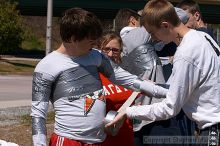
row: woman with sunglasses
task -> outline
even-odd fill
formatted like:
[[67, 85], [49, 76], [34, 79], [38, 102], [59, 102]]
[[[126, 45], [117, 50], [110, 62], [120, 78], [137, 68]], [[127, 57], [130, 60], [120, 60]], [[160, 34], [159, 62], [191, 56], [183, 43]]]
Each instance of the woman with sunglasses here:
[[[106, 113], [111, 110], [117, 111], [132, 93], [132, 91], [120, 86], [114, 84], [109, 81], [106, 77], [101, 74], [100, 75], [102, 82], [104, 91], [105, 89], [106, 103]], [[102, 53], [103, 53], [111, 59], [115, 64], [119, 64], [121, 62], [122, 42], [121, 38], [115, 33], [113, 32], [109, 32], [104, 35], [103, 36], [100, 42], [100, 46]], [[133, 129], [131, 121], [127, 119], [124, 123], [120, 130], [117, 134], [116, 136], [108, 135], [104, 143], [104, 146], [124, 146], [122, 145], [130, 146], [134, 146], [134, 140]]]

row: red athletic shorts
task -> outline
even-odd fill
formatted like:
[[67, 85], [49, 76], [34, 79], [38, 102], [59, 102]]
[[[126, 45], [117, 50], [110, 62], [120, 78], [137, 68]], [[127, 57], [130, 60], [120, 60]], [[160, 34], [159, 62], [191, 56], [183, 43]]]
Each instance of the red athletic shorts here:
[[53, 133], [50, 140], [49, 146], [103, 146], [103, 143], [93, 144], [86, 144], [79, 141], [73, 140], [63, 137], [58, 136], [57, 134]]

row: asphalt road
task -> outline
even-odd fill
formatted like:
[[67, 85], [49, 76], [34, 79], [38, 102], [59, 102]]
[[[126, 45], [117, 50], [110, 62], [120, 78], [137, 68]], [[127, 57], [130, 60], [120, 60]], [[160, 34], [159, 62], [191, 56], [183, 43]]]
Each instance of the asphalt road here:
[[0, 108], [14, 107], [21, 106], [29, 106], [31, 102], [32, 81], [32, 76], [0, 76]]

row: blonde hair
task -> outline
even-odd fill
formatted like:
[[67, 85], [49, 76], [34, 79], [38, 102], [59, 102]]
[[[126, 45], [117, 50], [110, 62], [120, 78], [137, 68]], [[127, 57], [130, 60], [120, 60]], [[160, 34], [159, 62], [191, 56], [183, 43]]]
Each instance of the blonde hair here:
[[[109, 42], [113, 40], [117, 40], [120, 46], [119, 50], [121, 54], [122, 51], [122, 47], [123, 45], [121, 37], [116, 33], [111, 31], [112, 32], [106, 32], [103, 36], [100, 41], [100, 46], [99, 46], [101, 50], [103, 50]], [[112, 59], [111, 57], [112, 61], [113, 61], [118, 64], [119, 63], [121, 63], [121, 58], [120, 54], [116, 56], [115, 55]]]
[[174, 26], [178, 26], [181, 22], [172, 4], [169, 2], [165, 0], [150, 0], [145, 6], [142, 14], [141, 21], [141, 25], [145, 26], [146, 24], [150, 26], [153, 26], [157, 28], [160, 28], [161, 23], [164, 21], [166, 21], [170, 23]]
[[116, 39], [120, 45], [120, 49], [122, 49], [122, 39], [121, 38], [117, 33], [110, 31], [111, 32], [106, 32], [102, 37], [100, 41], [100, 49], [102, 50], [111, 40]]

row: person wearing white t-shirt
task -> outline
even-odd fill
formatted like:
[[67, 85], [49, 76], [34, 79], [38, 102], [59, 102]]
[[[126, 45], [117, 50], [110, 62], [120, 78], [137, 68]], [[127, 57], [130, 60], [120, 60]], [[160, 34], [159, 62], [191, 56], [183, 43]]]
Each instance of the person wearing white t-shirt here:
[[[212, 37], [206, 33], [190, 29], [183, 25], [178, 17], [172, 4], [165, 0], [151, 0], [145, 6], [141, 20], [141, 22], [149, 33], [156, 39], [168, 43], [172, 41], [176, 43], [178, 46], [177, 50], [174, 56], [173, 65], [173, 70], [168, 82], [170, 86], [165, 95], [167, 97], [161, 102], [150, 105], [136, 106], [126, 108], [126, 110], [118, 114], [114, 120], [109, 124], [105, 125], [107, 129], [119, 121], [123, 117], [127, 116], [130, 118], [135, 118], [150, 121], [156, 121], [168, 119], [178, 114], [182, 107], [183, 110], [189, 118], [197, 123], [199, 130], [198, 144], [204, 145], [211, 144], [218, 145], [219, 142], [220, 116], [220, 56], [219, 47]], [[143, 90], [152, 96], [161, 90], [156, 90], [157, 85], [153, 83], [147, 82], [142, 83], [136, 82], [136, 89]]]

